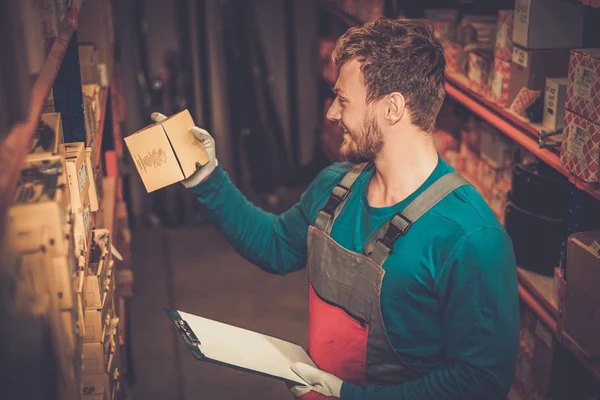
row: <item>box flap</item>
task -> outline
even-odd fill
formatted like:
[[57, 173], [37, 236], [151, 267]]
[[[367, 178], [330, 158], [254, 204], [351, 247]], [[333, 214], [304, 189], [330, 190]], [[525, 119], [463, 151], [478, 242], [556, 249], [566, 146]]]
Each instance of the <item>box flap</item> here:
[[195, 137], [191, 130], [195, 125], [193, 120], [188, 110], [185, 110], [170, 117], [161, 123], [175, 152], [177, 159], [185, 177], [188, 178], [197, 170], [196, 163], [198, 163], [202, 166], [206, 165], [209, 160], [208, 154], [200, 142]]

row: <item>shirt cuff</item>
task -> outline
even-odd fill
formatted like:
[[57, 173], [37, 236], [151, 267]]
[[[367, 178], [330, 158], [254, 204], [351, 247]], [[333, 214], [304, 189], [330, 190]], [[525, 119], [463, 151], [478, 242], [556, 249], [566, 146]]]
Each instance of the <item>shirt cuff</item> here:
[[195, 186], [190, 188], [192, 192], [196, 197], [203, 198], [215, 192], [215, 191], [222, 183], [225, 179], [227, 175], [225, 171], [220, 164], [218, 165], [207, 178]]

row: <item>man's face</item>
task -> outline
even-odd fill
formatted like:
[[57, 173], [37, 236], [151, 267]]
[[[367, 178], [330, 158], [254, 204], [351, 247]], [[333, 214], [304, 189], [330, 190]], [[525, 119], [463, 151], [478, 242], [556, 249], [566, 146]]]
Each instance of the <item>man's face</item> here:
[[383, 148], [383, 136], [374, 111], [373, 103], [366, 105], [367, 89], [363, 81], [360, 63], [356, 60], [352, 60], [342, 65], [338, 79], [334, 88], [336, 98], [327, 113], [327, 118], [338, 123], [343, 130], [343, 142], [340, 148], [340, 154], [347, 160], [353, 163], [371, 162], [375, 160]]

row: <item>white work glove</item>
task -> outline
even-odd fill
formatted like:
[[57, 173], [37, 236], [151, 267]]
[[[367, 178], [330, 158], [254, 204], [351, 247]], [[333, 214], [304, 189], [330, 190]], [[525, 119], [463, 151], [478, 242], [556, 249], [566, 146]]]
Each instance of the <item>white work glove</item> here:
[[291, 367], [292, 371], [309, 384], [310, 386], [299, 385], [289, 388], [293, 395], [297, 398], [310, 392], [310, 391], [314, 391], [328, 397], [340, 398], [341, 394], [342, 380], [332, 375], [304, 363], [296, 362]]
[[[187, 188], [190, 188], [196, 186], [208, 177], [215, 169], [219, 165], [216, 156], [215, 142], [211, 135], [205, 130], [198, 127], [193, 127], [192, 132], [197, 140], [202, 144], [209, 157], [209, 162], [198, 170], [188, 178], [180, 182]], [[157, 112], [151, 113], [151, 119], [156, 122], [160, 122], [168, 118], [164, 115]]]

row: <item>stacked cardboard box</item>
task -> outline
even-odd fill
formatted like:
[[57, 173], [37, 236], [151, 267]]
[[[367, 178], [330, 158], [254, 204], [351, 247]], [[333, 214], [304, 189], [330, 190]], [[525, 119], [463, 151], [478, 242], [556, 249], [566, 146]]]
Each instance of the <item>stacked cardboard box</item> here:
[[510, 63], [512, 55], [512, 39], [514, 12], [513, 10], [499, 10], [498, 15], [498, 21], [497, 32], [494, 49], [494, 61], [491, 85], [491, 97], [499, 106], [504, 107], [508, 106], [510, 78]]
[[600, 79], [600, 49], [576, 49], [571, 51], [571, 55], [568, 73], [568, 87], [566, 97], [566, 109], [564, 121], [564, 131], [566, 139], [563, 143], [561, 149], [561, 164], [578, 178], [587, 183], [595, 183], [600, 181]]
[[[527, 0], [517, 0], [515, 4], [515, 11], [513, 29], [513, 49], [511, 62], [510, 85], [508, 100], [513, 111], [524, 116], [526, 109], [541, 97], [546, 85], [546, 79], [566, 76], [568, 70], [569, 48], [582, 46], [583, 36], [584, 11], [582, 5], [574, 3], [561, 1]], [[540, 121], [543, 115], [539, 115]]]
[[87, 290], [86, 288], [85, 332], [83, 348], [83, 393], [85, 398], [100, 398], [104, 400], [112, 400], [117, 383], [113, 377], [119, 375], [118, 319], [115, 310], [115, 273], [111, 250], [112, 243], [110, 230], [104, 229], [96, 229], [93, 233], [91, 254], [86, 272]]

